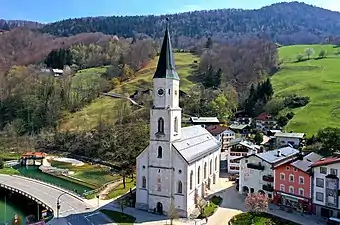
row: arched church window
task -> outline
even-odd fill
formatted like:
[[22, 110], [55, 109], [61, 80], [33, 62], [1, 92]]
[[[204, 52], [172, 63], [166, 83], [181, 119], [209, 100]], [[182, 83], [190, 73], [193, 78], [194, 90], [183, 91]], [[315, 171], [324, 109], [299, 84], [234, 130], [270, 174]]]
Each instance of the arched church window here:
[[158, 121], [158, 133], [164, 133], [164, 119], [163, 118], [159, 118]]
[[162, 158], [162, 148], [160, 145], [158, 148], [158, 156], [156, 157], [161, 158]]
[[192, 190], [193, 186], [193, 172], [191, 169], [190, 178], [190, 190]]
[[215, 169], [216, 171], [218, 167], [217, 166], [217, 155], [215, 158]]
[[198, 167], [197, 178], [197, 183], [200, 184], [200, 166]]
[[142, 188], [146, 188], [146, 178], [144, 175], [142, 178]]
[[210, 163], [210, 167], [209, 168], [210, 172], [210, 176], [212, 173], [213, 165], [212, 160], [211, 158]]
[[178, 188], [177, 192], [180, 193], [182, 193], [182, 182], [180, 181], [178, 181]]
[[207, 167], [207, 163], [205, 161], [204, 168], [204, 179], [206, 179]]
[[178, 119], [179, 118], [175, 117], [174, 122], [174, 130], [177, 134], [178, 132]]

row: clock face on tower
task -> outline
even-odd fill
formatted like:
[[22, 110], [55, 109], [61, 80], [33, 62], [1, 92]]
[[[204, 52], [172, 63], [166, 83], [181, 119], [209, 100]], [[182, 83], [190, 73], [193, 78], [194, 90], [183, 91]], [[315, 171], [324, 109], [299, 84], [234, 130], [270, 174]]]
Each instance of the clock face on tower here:
[[164, 89], [161, 88], [157, 90], [157, 94], [160, 96], [163, 96], [165, 92]]

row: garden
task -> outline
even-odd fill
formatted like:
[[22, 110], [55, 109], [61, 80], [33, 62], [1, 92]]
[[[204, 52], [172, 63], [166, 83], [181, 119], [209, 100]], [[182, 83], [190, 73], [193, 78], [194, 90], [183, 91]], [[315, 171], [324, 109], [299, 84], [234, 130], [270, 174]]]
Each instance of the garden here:
[[116, 223], [120, 225], [133, 225], [136, 219], [132, 216], [126, 214], [122, 212], [114, 211], [103, 209], [102, 208], [101, 212], [107, 216]]
[[[220, 205], [222, 203], [223, 199], [219, 196], [214, 195], [214, 196], [210, 198], [208, 202], [200, 203], [198, 204], [204, 206], [202, 207], [201, 208], [201, 215], [200, 213], [199, 218], [204, 218], [209, 217], [214, 214], [217, 209]], [[203, 200], [204, 199], [200, 200], [202, 202]]]
[[279, 225], [300, 225], [298, 224], [293, 222], [264, 212], [247, 212], [249, 213], [244, 213], [237, 215], [230, 220], [229, 225]]
[[108, 167], [99, 165], [92, 165], [87, 163], [83, 163], [85, 164], [80, 166], [75, 166], [68, 162], [64, 162], [55, 160], [50, 160], [51, 166], [54, 167], [62, 169], [67, 169], [70, 171], [75, 172], [69, 176], [80, 180], [88, 184], [89, 184], [95, 188], [98, 188], [107, 183], [117, 181], [121, 179], [122, 178], [118, 175], [113, 173]]

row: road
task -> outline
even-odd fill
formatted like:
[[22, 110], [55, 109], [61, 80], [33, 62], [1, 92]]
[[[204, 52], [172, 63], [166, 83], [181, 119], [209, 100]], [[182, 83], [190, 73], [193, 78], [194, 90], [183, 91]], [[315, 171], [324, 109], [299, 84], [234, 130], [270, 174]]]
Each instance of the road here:
[[89, 213], [81, 215], [68, 216], [66, 219], [68, 225], [97, 225], [110, 224], [114, 224], [116, 223], [112, 223], [111, 220], [106, 217], [106, 216], [99, 212], [91, 212], [93, 213]]

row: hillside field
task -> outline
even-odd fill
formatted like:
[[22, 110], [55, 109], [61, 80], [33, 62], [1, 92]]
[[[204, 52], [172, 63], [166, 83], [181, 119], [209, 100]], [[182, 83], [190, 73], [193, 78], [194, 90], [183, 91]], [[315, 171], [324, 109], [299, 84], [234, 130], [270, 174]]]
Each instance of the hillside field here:
[[[283, 47], [279, 49], [280, 60], [283, 62], [282, 69], [272, 77], [272, 81], [275, 95], [280, 96], [284, 96], [290, 94], [296, 94], [300, 96], [306, 96], [310, 97], [310, 102], [306, 106], [294, 109], [295, 117], [286, 125], [286, 131], [303, 132], [310, 136], [316, 133], [318, 130], [329, 126], [334, 127], [339, 127], [340, 123], [340, 47], [332, 45], [297, 45]], [[315, 53], [310, 60], [300, 62], [296, 62], [296, 56], [300, 54], [307, 58], [304, 53], [305, 48], [313, 48]], [[327, 54], [326, 58], [320, 59], [316, 59], [321, 50], [325, 50]]]
[[[115, 109], [116, 111], [115, 103], [118, 100], [107, 97], [99, 97], [90, 104], [81, 110], [72, 114], [67, 115], [61, 122], [60, 127], [61, 130], [88, 130], [95, 127], [99, 120], [105, 121], [107, 123], [113, 123], [115, 119]], [[122, 84], [110, 92], [121, 93], [131, 95], [136, 90], [145, 90], [152, 87], [152, 78], [157, 66], [158, 58], [158, 57], [152, 60], [143, 68], [136, 73], [134, 78]], [[180, 77], [180, 89], [183, 91], [189, 91], [191, 87], [195, 85], [194, 81], [189, 76], [194, 74], [195, 68], [199, 65], [193, 62], [196, 61], [200, 61], [198, 57], [189, 53], [175, 53], [174, 55], [176, 63], [176, 69]], [[77, 73], [75, 77], [79, 78], [83, 76], [88, 76], [93, 73], [94, 76], [105, 72], [105, 68], [91, 68]]]

